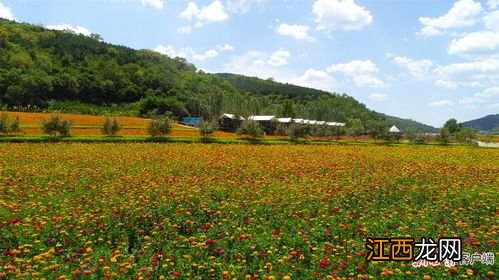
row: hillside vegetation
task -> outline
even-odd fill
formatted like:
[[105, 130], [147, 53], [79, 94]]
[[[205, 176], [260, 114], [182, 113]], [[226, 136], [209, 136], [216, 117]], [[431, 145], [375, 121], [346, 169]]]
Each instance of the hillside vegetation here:
[[195, 66], [182, 58], [173, 58], [148, 50], [137, 50], [103, 42], [99, 35], [84, 36], [65, 31], [49, 30], [39, 26], [0, 20], [0, 105], [15, 110], [27, 106], [63, 112], [94, 113], [99, 114], [106, 113], [136, 115], [171, 112], [176, 117], [193, 116], [214, 117], [226, 112], [242, 115], [265, 114], [330, 121], [345, 122], [352, 118], [358, 118], [364, 122], [375, 119], [380, 121], [384, 116], [371, 110], [348, 95], [332, 93], [272, 81], [229, 74], [208, 74], [198, 70]]
[[482, 131], [499, 131], [499, 114], [494, 114], [496, 115], [489, 115], [478, 119], [467, 121], [460, 124], [464, 127], [466, 127], [475, 128]]

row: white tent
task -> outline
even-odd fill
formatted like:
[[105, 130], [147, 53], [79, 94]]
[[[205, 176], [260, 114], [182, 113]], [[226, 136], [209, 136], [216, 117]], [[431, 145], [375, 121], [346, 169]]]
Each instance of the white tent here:
[[279, 118], [276, 120], [280, 123], [290, 123], [292, 122], [292, 118]]
[[[236, 115], [234, 114], [225, 113], [221, 116], [223, 117], [231, 119], [236, 119]], [[240, 116], [239, 117], [240, 120], [244, 120], [244, 117]]]
[[390, 133], [400, 133], [400, 131], [394, 124], [389, 130]]
[[276, 118], [274, 117], [276, 116], [268, 115], [254, 115], [256, 116], [252, 116], [248, 117], [249, 120], [258, 121], [271, 121]]

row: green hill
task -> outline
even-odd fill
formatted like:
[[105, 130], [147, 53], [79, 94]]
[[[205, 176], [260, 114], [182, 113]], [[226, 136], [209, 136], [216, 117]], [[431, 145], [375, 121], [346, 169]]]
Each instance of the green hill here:
[[496, 115], [489, 115], [478, 119], [467, 121], [460, 124], [464, 127], [476, 128], [482, 131], [488, 131], [499, 130], [499, 114], [494, 114]]
[[428, 125], [409, 119], [404, 119], [396, 117], [383, 114], [381, 114], [386, 120], [389, 123], [398, 127], [403, 132], [410, 132], [408, 131], [417, 132], [436, 132], [439, 130], [438, 129]]
[[[351, 118], [359, 118], [364, 122], [373, 119], [384, 119], [383, 115], [373, 111], [346, 94], [329, 93], [324, 91], [271, 81], [231, 74], [208, 74], [197, 70], [195, 66], [182, 58], [173, 58], [148, 50], [136, 50], [126, 47], [103, 42], [99, 35], [85, 36], [75, 34], [69, 31], [56, 31], [29, 24], [22, 24], [0, 19], [0, 107], [18, 108], [27, 106], [51, 110], [85, 113], [98, 113], [109, 112], [133, 115], [170, 112], [176, 117], [193, 116], [211, 117], [226, 112], [242, 115], [261, 114], [271, 114], [279, 116], [290, 116], [320, 120], [344, 122]], [[408, 121], [398, 127], [404, 130]]]

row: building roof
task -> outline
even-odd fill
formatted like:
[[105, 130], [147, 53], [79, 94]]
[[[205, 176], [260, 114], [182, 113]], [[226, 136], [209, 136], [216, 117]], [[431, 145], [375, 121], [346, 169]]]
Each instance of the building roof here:
[[249, 120], [260, 121], [270, 121], [276, 118], [274, 117], [276, 116], [270, 115], [255, 115], [257, 116], [252, 116], [248, 117]]
[[278, 118], [277, 121], [281, 123], [290, 123], [292, 122], [292, 118]]
[[[235, 114], [225, 113], [221, 116], [224, 117], [231, 119], [236, 119], [236, 115]], [[244, 117], [240, 116], [239, 118], [240, 120], [244, 120]]]
[[345, 123], [331, 122], [327, 122], [327, 125], [332, 126], [345, 126]]
[[399, 133], [400, 131], [394, 124], [389, 130], [390, 133]]

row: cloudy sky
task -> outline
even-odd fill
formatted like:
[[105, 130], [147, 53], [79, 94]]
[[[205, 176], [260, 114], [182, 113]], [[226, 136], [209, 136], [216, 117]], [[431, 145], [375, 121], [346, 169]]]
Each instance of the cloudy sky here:
[[229, 72], [266, 78], [272, 77], [277, 80], [351, 95], [372, 109], [399, 117], [410, 118], [438, 127], [451, 117], [463, 121], [499, 112], [499, 0], [286, 0], [43, 0], [0, 0], [0, 17], [42, 25], [55, 29], [70, 29], [83, 34], [97, 33], [109, 42], [140, 49], [147, 48], [172, 56], [184, 57], [206, 72]]

